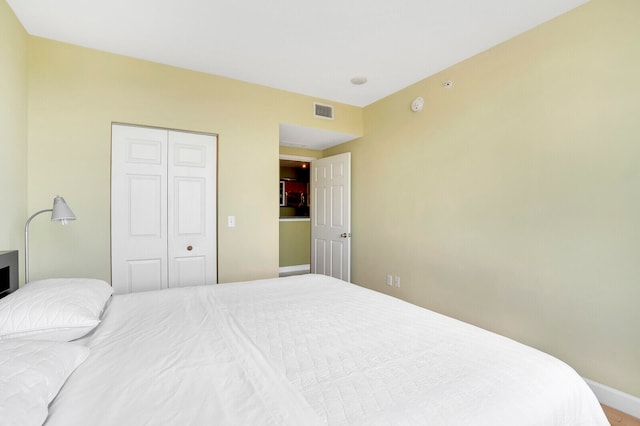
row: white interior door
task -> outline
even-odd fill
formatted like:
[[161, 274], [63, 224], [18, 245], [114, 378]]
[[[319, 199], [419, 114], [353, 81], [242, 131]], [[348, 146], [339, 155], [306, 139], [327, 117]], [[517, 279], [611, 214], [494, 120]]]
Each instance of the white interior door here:
[[313, 161], [311, 167], [311, 234], [311, 273], [329, 275], [346, 281], [350, 281], [351, 220], [350, 215], [350, 181], [351, 153], [346, 153], [324, 158]]
[[112, 181], [111, 196], [112, 284], [117, 294], [216, 282], [216, 136], [166, 130], [162, 129], [114, 124], [112, 128]]

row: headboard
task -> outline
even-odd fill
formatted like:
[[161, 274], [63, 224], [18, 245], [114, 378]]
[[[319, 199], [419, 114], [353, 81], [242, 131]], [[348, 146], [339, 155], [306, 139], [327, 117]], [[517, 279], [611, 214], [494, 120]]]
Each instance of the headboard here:
[[19, 284], [18, 265], [18, 250], [13, 250], [11, 251], [4, 251], [0, 252], [0, 298], [1, 298], [18, 289]]

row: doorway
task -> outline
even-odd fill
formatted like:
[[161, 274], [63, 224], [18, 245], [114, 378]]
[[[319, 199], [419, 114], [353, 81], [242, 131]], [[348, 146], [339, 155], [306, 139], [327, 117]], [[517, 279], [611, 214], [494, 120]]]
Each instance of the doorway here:
[[309, 198], [310, 188], [310, 163], [316, 158], [280, 154], [280, 175], [279, 186], [280, 190], [279, 246], [279, 275], [284, 276], [310, 273], [311, 249], [310, 208], [311, 202]]
[[[361, 135], [356, 135], [281, 123], [279, 127], [281, 152], [287, 152], [292, 155], [280, 154], [280, 159], [310, 163], [309, 185], [305, 202], [309, 213], [300, 217], [284, 218], [281, 212], [280, 221], [280, 255], [279, 272], [281, 276], [311, 272], [330, 275], [350, 282], [350, 241], [351, 237], [350, 220], [350, 160], [340, 159], [341, 155], [324, 158], [323, 150], [357, 139]], [[289, 234], [310, 239], [299, 252], [304, 254], [304, 258], [288, 261], [283, 251], [289, 249]], [[280, 202], [282, 207], [286, 191], [286, 185], [280, 182], [281, 188]], [[295, 220], [302, 222], [296, 230]], [[318, 166], [314, 177], [314, 164]], [[314, 222], [314, 219], [327, 219]], [[326, 176], [320, 177], [320, 172]]]

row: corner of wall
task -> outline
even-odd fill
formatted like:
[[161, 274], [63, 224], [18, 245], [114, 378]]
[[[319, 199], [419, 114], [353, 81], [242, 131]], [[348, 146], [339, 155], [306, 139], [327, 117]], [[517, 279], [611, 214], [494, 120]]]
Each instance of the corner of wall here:
[[6, 111], [0, 117], [0, 146], [3, 153], [0, 157], [0, 180], [4, 199], [9, 201], [0, 213], [0, 250], [21, 249], [23, 244], [22, 232], [27, 212], [27, 74], [27, 45], [28, 35], [5, 0], [0, 0], [0, 94], [0, 111]]

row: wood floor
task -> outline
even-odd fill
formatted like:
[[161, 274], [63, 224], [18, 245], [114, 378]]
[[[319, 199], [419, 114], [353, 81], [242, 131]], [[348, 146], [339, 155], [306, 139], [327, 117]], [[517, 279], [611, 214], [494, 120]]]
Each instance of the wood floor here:
[[640, 426], [640, 419], [634, 418], [627, 414], [604, 405], [602, 406], [609, 421], [612, 426]]

